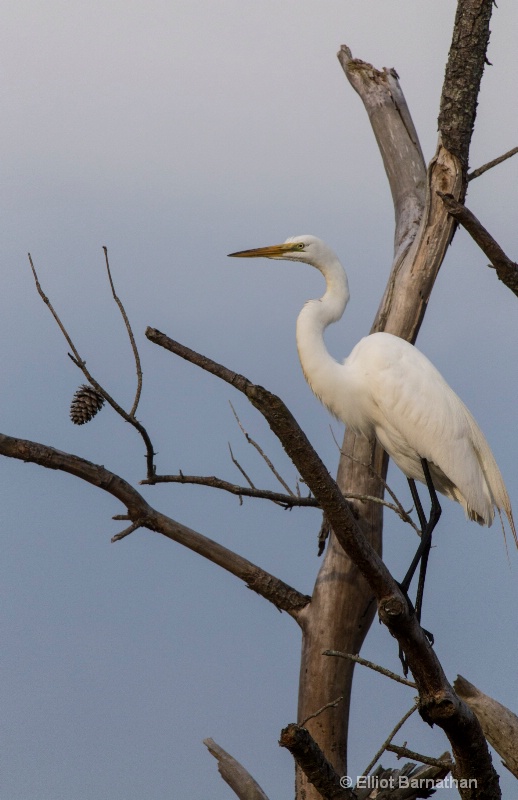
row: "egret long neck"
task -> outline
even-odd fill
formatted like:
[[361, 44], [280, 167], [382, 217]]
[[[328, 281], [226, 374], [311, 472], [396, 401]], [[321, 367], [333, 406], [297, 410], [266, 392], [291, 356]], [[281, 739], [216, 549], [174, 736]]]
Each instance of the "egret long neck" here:
[[296, 330], [296, 338], [299, 357], [305, 377], [313, 391], [332, 412], [336, 414], [333, 401], [335, 393], [332, 388], [343, 379], [343, 365], [338, 363], [328, 352], [324, 342], [323, 334], [328, 325], [340, 319], [343, 314], [349, 298], [348, 281], [344, 270], [339, 261], [335, 260], [324, 267], [317, 266], [326, 280], [326, 291], [322, 298], [307, 302], [298, 316]]

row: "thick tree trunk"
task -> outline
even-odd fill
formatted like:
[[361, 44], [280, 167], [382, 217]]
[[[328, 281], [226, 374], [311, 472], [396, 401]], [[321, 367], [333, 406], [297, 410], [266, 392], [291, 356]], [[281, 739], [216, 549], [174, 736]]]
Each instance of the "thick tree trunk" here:
[[[376, 605], [372, 592], [355, 565], [348, 557], [332, 534], [315, 586], [311, 603], [303, 609], [299, 617], [303, 632], [301, 667], [299, 690], [299, 723], [326, 704], [340, 696], [344, 699], [334, 708], [329, 708], [305, 725], [340, 775], [346, 775], [346, 749], [351, 691], [354, 664], [348, 660], [325, 657], [321, 653], [328, 648], [358, 654], [375, 613]], [[366, 474], [361, 464], [371, 459], [371, 448], [367, 440], [355, 439], [349, 452], [361, 463], [348, 459], [343, 461], [340, 478], [344, 485], [362, 487], [362, 494], [380, 496], [380, 480], [370, 469]], [[381, 505], [372, 502], [365, 504], [355, 500], [351, 504], [356, 511], [363, 533], [374, 548], [381, 553]], [[312, 797], [312, 787], [306, 786], [306, 777], [298, 773], [299, 797]], [[383, 452], [378, 448], [373, 466], [377, 473], [383, 470]]]

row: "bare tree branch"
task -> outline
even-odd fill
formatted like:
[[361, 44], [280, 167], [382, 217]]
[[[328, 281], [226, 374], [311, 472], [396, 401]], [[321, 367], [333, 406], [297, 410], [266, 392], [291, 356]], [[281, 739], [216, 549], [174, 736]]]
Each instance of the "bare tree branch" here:
[[315, 712], [310, 715], [304, 720], [300, 724], [303, 728], [309, 720], [315, 718], [319, 716], [326, 710], [330, 708], [334, 708], [338, 706], [343, 700], [343, 696], [341, 696], [336, 699], [326, 704]]
[[152, 476], [155, 470], [154, 463], [154, 449], [149, 435], [143, 425], [133, 416], [125, 411], [104, 388], [99, 384], [86, 367], [86, 363], [81, 357], [71, 338], [49, 299], [42, 290], [30, 252], [28, 256], [37, 291], [43, 301], [47, 306], [66, 340], [72, 352], [69, 356], [73, 362], [82, 372], [93, 388], [100, 393], [116, 412], [120, 416], [137, 430], [141, 436], [144, 442], [146, 450], [147, 475], [148, 479]]
[[499, 245], [469, 209], [450, 195], [437, 191], [449, 214], [463, 226], [491, 262], [491, 266], [496, 270], [498, 278], [518, 297], [518, 264], [510, 260]]
[[451, 770], [452, 766], [451, 758], [446, 759], [442, 758], [437, 759], [420, 754], [405, 747], [396, 746], [388, 743], [385, 748], [387, 751], [395, 753], [400, 757], [409, 758], [428, 765]]
[[385, 751], [395, 735], [401, 728], [407, 720], [417, 709], [419, 705], [414, 704], [399, 721], [390, 733], [368, 765], [361, 774], [365, 776], [369, 774], [381, 756]]
[[467, 177], [468, 181], [470, 181], [482, 175], [487, 171], [500, 164], [517, 153], [518, 153], [518, 147], [515, 147], [498, 157], [476, 169], [469, 173]]
[[[185, 475], [181, 472], [176, 475], [155, 475], [149, 479], [140, 480], [140, 485], [154, 485], [160, 483], [173, 483], [201, 485], [222, 490], [241, 497], [248, 497], [269, 500], [289, 510], [295, 507], [301, 507], [320, 508], [318, 501], [312, 496], [301, 497], [303, 496], [292, 494], [288, 495], [264, 489], [258, 489], [253, 485], [249, 487], [240, 486], [214, 476], [197, 476]], [[420, 534], [420, 532], [409, 516], [402, 508], [398, 502], [397, 506], [375, 496], [363, 496], [352, 493], [344, 493], [345, 499], [353, 499], [362, 502], [370, 502], [377, 503], [393, 511], [402, 519], [409, 524]]]
[[130, 323], [124, 307], [116, 293], [114, 283], [112, 277], [109, 263], [107, 246], [103, 246], [104, 253], [107, 272], [113, 297], [119, 309], [125, 323], [133, 353], [135, 362], [137, 377], [137, 387], [134, 402], [131, 410], [128, 415], [134, 418], [139, 402], [142, 389], [142, 381], [143, 377], [139, 353]]
[[218, 770], [224, 781], [228, 784], [239, 799], [240, 800], [268, 800], [266, 795], [254, 779], [242, 765], [211, 738], [203, 739], [203, 741], [210, 753], [215, 757], [218, 763]]
[[325, 800], [354, 800], [354, 795], [350, 789], [344, 787], [340, 781], [340, 776], [336, 772], [306, 728], [292, 723], [282, 730], [278, 745], [287, 748], [310, 782]]
[[389, 678], [394, 681], [415, 689], [416, 688], [416, 684], [381, 666], [363, 658], [357, 655], [330, 650], [324, 650], [323, 655], [348, 659], [379, 673]]
[[75, 476], [109, 493], [127, 508], [127, 518], [137, 525], [159, 533], [197, 553], [238, 577], [251, 589], [297, 620], [301, 612], [310, 601], [310, 597], [299, 592], [269, 573], [225, 547], [152, 508], [137, 490], [121, 477], [98, 465], [76, 456], [45, 445], [0, 434], [0, 455], [34, 463], [49, 469], [59, 470]]
[[272, 473], [288, 494], [295, 497], [295, 494], [280, 475], [271, 461], [261, 448], [258, 443], [253, 440], [243, 426], [231, 402], [230, 405], [231, 408], [238, 425], [248, 443], [254, 447], [263, 459]]
[[230, 443], [228, 443], [228, 446], [232, 463], [233, 463], [248, 483], [251, 489], [255, 491], [255, 487], [252, 481], [246, 472], [241, 466], [237, 460], [234, 456]]
[[319, 508], [319, 504], [313, 496], [304, 497], [262, 489], [240, 486], [214, 476], [189, 476], [180, 472], [178, 475], [155, 475], [150, 479], [142, 480], [140, 484], [175, 483], [202, 485], [226, 491], [240, 497], [267, 499], [288, 509], [295, 507], [306, 507]]
[[112, 537], [111, 542], [114, 543], [121, 540], [132, 533], [138, 529], [143, 526], [138, 522], [134, 522], [124, 530], [117, 534]]
[[[343, 450], [338, 444], [332, 431], [333, 439], [337, 445], [341, 456], [359, 464], [370, 472], [375, 479], [392, 498], [395, 503], [392, 504], [378, 497], [371, 496], [366, 496], [365, 499], [376, 503], [380, 503], [396, 513], [400, 519], [411, 526], [420, 537], [421, 531], [411, 518], [410, 513], [406, 511], [396, 495], [384, 478], [373, 469], [372, 464], [366, 464], [358, 460], [351, 454]], [[361, 499], [361, 495], [354, 495], [351, 493], [344, 492], [344, 496], [350, 498]]]

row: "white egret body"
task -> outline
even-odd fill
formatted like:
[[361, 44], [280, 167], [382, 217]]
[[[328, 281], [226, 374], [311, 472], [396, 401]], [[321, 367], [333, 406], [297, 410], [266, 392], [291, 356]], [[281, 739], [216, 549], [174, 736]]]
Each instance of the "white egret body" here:
[[314, 393], [333, 414], [355, 432], [371, 439], [375, 437], [406, 476], [425, 483], [422, 459], [427, 461], [435, 489], [461, 504], [468, 518], [488, 527], [493, 523], [495, 508], [506, 515], [517, 545], [518, 541], [509, 498], [501, 473], [485, 437], [470, 412], [432, 364], [417, 348], [397, 336], [383, 332], [371, 334], [360, 340], [343, 363], [338, 363], [327, 351], [323, 336], [326, 327], [342, 317], [349, 298], [347, 275], [335, 254], [324, 242], [313, 236], [305, 235], [288, 239], [283, 244], [230, 254], [239, 257], [260, 257], [305, 262], [317, 268], [326, 280], [326, 291], [322, 298], [308, 301], [298, 316], [296, 331], [298, 353], [305, 377]]

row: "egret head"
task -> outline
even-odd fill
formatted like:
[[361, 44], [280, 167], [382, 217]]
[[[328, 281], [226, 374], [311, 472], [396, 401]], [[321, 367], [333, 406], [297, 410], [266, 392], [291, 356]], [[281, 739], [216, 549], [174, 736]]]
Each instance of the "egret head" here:
[[323, 241], [316, 237], [311, 235], [303, 235], [290, 238], [281, 244], [235, 252], [228, 255], [232, 257], [241, 257], [246, 258], [263, 257], [280, 260], [292, 260], [301, 261], [319, 267], [329, 262], [337, 259], [336, 255]]

